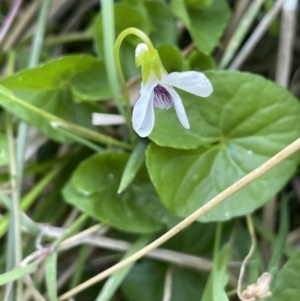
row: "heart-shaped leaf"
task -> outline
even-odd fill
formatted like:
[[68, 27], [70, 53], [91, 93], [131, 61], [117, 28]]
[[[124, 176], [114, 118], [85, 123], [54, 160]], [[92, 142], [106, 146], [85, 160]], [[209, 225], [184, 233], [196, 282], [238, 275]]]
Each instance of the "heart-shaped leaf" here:
[[[213, 95], [204, 100], [180, 91], [191, 125], [191, 130], [184, 130], [178, 121], [174, 111], [156, 111], [157, 121], [151, 139], [160, 145], [171, 146], [177, 148], [197, 148], [193, 150], [182, 150], [160, 147], [154, 144], [150, 145], [147, 154], [147, 164], [152, 182], [166, 207], [180, 216], [187, 216], [222, 191], [270, 158], [300, 136], [300, 107], [298, 102], [289, 92], [273, 83], [255, 75], [237, 72], [208, 72], [207, 76], [211, 79], [214, 89]], [[264, 204], [280, 190], [295, 171], [298, 161], [298, 156], [293, 156], [212, 210], [202, 217], [201, 221], [212, 221], [229, 219], [230, 217], [248, 214]]]

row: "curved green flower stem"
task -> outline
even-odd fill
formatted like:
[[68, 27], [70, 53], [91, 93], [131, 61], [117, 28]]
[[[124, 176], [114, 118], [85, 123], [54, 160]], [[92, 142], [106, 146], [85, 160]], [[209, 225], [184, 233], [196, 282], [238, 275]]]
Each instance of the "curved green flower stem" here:
[[248, 300], [244, 298], [242, 294], [242, 286], [243, 278], [245, 270], [246, 265], [253, 254], [255, 250], [256, 244], [256, 240], [254, 227], [252, 217], [251, 219], [251, 215], [247, 215], [246, 217], [247, 223], [247, 227], [250, 235], [251, 241], [251, 246], [249, 252], [245, 258], [242, 264], [238, 281], [238, 285], [237, 292], [239, 299], [243, 301], [247, 301]]
[[263, 164], [224, 190], [204, 205], [195, 211], [167, 232], [141, 250], [90, 279], [60, 296], [58, 299], [60, 301], [68, 299], [94, 284], [106, 278], [122, 268], [138, 260], [167, 241], [175, 235], [197, 220], [218, 205], [243, 188], [276, 166], [281, 162], [299, 150], [300, 150], [300, 138], [296, 140]]
[[136, 28], [132, 27], [130, 27], [121, 32], [117, 38], [114, 45], [114, 51], [113, 51], [115, 63], [117, 68], [117, 71], [121, 85], [122, 88], [124, 101], [126, 105], [127, 113], [125, 117], [127, 121], [128, 124], [130, 124], [131, 134], [131, 140], [133, 143], [135, 137], [131, 124], [131, 112], [130, 97], [123, 72], [120, 59], [120, 48], [123, 41], [128, 35], [134, 35], [138, 37], [147, 45], [149, 50], [151, 50], [154, 48], [151, 41], [147, 35], [142, 31]]

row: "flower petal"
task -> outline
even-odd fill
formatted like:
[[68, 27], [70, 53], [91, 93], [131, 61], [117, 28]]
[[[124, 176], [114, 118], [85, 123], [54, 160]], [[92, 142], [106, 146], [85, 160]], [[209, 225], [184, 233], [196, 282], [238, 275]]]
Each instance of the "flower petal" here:
[[140, 90], [142, 91], [141, 96], [135, 105], [133, 110], [132, 121], [133, 125], [133, 129], [137, 132], [140, 137], [144, 137], [148, 136], [151, 132], [154, 126], [154, 115], [153, 100], [154, 94], [153, 90], [146, 90], [143, 88]]
[[92, 113], [92, 124], [95, 125], [100, 125], [104, 126], [109, 125], [114, 125], [125, 124], [126, 122], [126, 121], [124, 117], [120, 115], [110, 114], [96, 113]]
[[135, 57], [137, 57], [143, 54], [147, 51], [149, 50], [147, 45], [144, 43], [139, 43], [136, 48], [135, 51]]
[[184, 128], [189, 129], [190, 127], [190, 126], [185, 110], [180, 97], [176, 91], [175, 90], [175, 89], [170, 86], [164, 86], [164, 87], [170, 94], [172, 98], [177, 115], [179, 120]]
[[203, 73], [195, 71], [187, 71], [185, 72], [173, 72], [165, 76], [162, 80], [162, 84], [165, 84], [173, 86], [188, 92], [195, 95], [202, 97], [208, 97], [212, 93], [213, 89], [211, 82], [209, 80]]

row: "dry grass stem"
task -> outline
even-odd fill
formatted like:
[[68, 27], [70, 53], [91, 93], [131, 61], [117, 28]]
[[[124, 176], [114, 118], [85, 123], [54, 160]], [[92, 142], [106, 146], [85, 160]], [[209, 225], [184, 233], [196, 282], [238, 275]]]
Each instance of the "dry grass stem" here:
[[298, 0], [286, 0], [283, 5], [281, 21], [281, 29], [279, 41], [278, 54], [276, 70], [275, 81], [280, 85], [286, 88], [289, 86], [292, 58], [293, 53], [293, 49], [295, 34], [296, 25], [297, 5]]
[[170, 301], [172, 297], [172, 269], [173, 268], [169, 267], [166, 273], [165, 277], [164, 290], [163, 297], [163, 301]]
[[239, 69], [251, 53], [264, 34], [267, 30], [269, 26], [275, 18], [279, 12], [285, 0], [277, 0], [270, 11], [267, 13], [256, 28], [245, 43], [233, 61], [228, 68], [229, 69]]
[[255, 300], [253, 299], [244, 298], [242, 291], [243, 276], [244, 276], [246, 266], [249, 260], [253, 254], [256, 246], [255, 230], [254, 229], [252, 220], [250, 215], [247, 215], [246, 220], [247, 218], [247, 226], [251, 239], [251, 246], [249, 252], [245, 258], [242, 264], [239, 277], [238, 282], [237, 294], [241, 301], [246, 301]]

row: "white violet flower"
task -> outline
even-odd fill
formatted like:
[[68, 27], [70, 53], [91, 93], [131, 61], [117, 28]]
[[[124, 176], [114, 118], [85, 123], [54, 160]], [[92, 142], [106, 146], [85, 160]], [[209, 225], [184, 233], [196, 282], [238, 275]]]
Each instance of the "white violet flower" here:
[[168, 109], [173, 106], [174, 106], [179, 120], [184, 128], [189, 129], [190, 125], [183, 105], [180, 97], [173, 87], [175, 87], [201, 97], [207, 97], [212, 93], [213, 89], [211, 83], [203, 73], [195, 71], [178, 72], [174, 72], [167, 74], [160, 60], [158, 53], [155, 49], [149, 49], [147, 45], [143, 43], [137, 46], [135, 54], [136, 58], [136, 65], [142, 67], [142, 73], [143, 83], [141, 84], [140, 97], [134, 106], [132, 120], [133, 124], [133, 128], [141, 137], [145, 137], [149, 135], [153, 129], [155, 120], [154, 107], [161, 109]]

